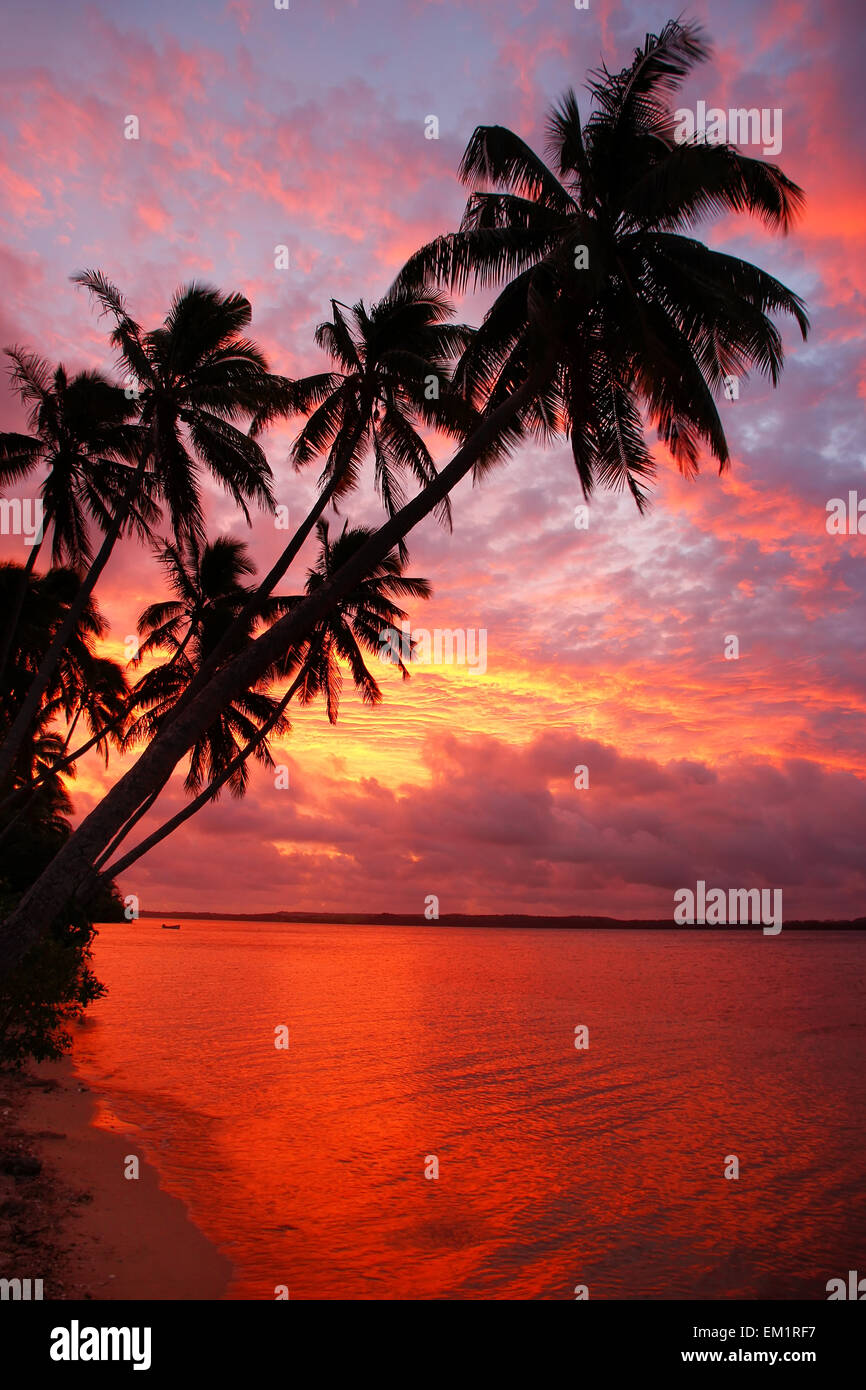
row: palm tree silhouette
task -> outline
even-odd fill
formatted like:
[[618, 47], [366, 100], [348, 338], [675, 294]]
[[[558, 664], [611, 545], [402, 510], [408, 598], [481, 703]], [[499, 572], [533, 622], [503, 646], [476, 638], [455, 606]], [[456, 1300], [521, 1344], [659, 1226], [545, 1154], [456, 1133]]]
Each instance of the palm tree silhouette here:
[[[162, 326], [146, 334], [129, 315], [123, 295], [98, 271], [85, 271], [72, 279], [88, 289], [116, 324], [110, 337], [139, 408], [138, 460], [112, 510], [100, 548], [80, 589], [79, 604], [87, 601], [107, 563], [116, 542], [142, 496], [152, 496], [166, 506], [175, 537], [204, 543], [204, 526], [198, 476], [201, 465], [223, 486], [248, 520], [247, 500], [272, 510], [271, 471], [260, 445], [240, 429], [235, 421], [252, 418], [285, 392], [287, 383], [268, 372], [267, 363], [256, 345], [241, 334], [251, 321], [251, 304], [240, 294], [226, 294], [195, 283], [177, 291]], [[0, 784], [8, 770], [58, 661], [71, 626], [59, 630], [0, 752]]]
[[254, 342], [241, 335], [251, 322], [252, 308], [246, 297], [193, 282], [176, 291], [162, 326], [146, 333], [129, 315], [123, 295], [100, 271], [90, 270], [72, 275], [73, 282], [85, 287], [116, 323], [109, 339], [118, 352], [120, 369], [138, 400], [141, 424], [147, 436], [144, 458], [155, 477], [155, 494], [166, 505], [174, 535], [204, 541], [205, 533], [200, 490], [197, 483], [198, 465], [203, 465], [249, 520], [247, 502], [273, 509], [272, 473], [259, 443], [237, 426], [237, 420], [252, 419], [285, 391], [288, 383], [269, 372], [266, 359]]
[[[381, 641], [383, 628], [393, 628], [409, 616], [394, 600], [405, 597], [428, 599], [432, 591], [427, 580], [404, 575], [405, 559], [395, 550], [373, 568], [298, 648], [285, 655], [268, 674], [275, 678], [293, 677], [290, 686], [252, 738], [246, 742], [189, 804], [107, 869], [110, 877], [124, 871], [210, 801], [218, 798], [223, 786], [239, 775], [250, 756], [259, 757], [259, 749], [273, 730], [288, 731], [289, 725], [283, 714], [296, 694], [304, 707], [320, 696], [324, 698], [329, 722], [337, 723], [343, 680], [340, 664], [345, 663], [364, 702], [373, 706], [382, 700], [380, 687], [365, 663], [364, 652], [373, 653], [398, 665], [405, 680], [410, 676], [407, 668]], [[365, 545], [373, 533], [369, 527], [349, 527], [347, 522], [335, 543], [330, 541], [328, 524], [321, 520], [317, 525], [319, 552], [315, 565], [309, 570], [305, 588], [307, 595], [315, 593], [353, 555]], [[272, 600], [274, 613], [299, 605], [301, 597]], [[243, 795], [248, 782], [237, 783]], [[99, 861], [102, 868], [107, 862], [107, 854]]]
[[[176, 598], [150, 605], [140, 616], [137, 630], [144, 637], [131, 666], [140, 666], [151, 653], [169, 651], [170, 659], [146, 672], [133, 687], [129, 704], [141, 711], [129, 721], [121, 744], [125, 751], [154, 738], [169, 719], [194, 677], [246, 606], [251, 590], [243, 581], [256, 571], [245, 544], [229, 536], [203, 545], [188, 535], [181, 546], [165, 541], [158, 554]], [[233, 761], [240, 744], [251, 742], [265, 723], [279, 732], [283, 726], [276, 699], [263, 690], [264, 677], [226, 704], [191, 748], [185, 787], [192, 794], [231, 768], [225, 778], [234, 796], [244, 796], [248, 778], [248, 768]], [[168, 779], [153, 788], [113, 838], [96, 865], [102, 866], [155, 802]], [[266, 767], [273, 766], [267, 740], [263, 737], [255, 742], [255, 757]], [[252, 619], [231, 643], [233, 652], [249, 643], [256, 619]], [[285, 600], [271, 599], [266, 606], [270, 617], [283, 611]]]
[[[19, 586], [7, 613], [0, 657], [0, 682], [7, 662], [27, 588], [28, 576], [33, 572], [46, 535], [50, 532], [52, 565], [84, 570], [92, 558], [91, 530], [94, 524], [105, 531], [125, 489], [138, 432], [132, 421], [137, 414], [137, 404], [101, 373], [86, 370], [70, 378], [61, 363], [53, 372], [47, 361], [22, 348], [6, 349], [11, 364], [11, 384], [28, 410], [27, 424], [32, 433], [0, 432], [0, 485], [5, 486], [23, 479], [37, 469], [46, 470], [40, 489], [43, 517], [42, 533], [30, 548]], [[157, 512], [144, 493], [131, 507], [129, 521], [143, 535]]]
[[[364, 653], [372, 653], [398, 666], [405, 680], [410, 676], [407, 667], [382, 640], [383, 631], [396, 627], [408, 615], [393, 601], [400, 596], [427, 600], [433, 592], [427, 580], [403, 575], [406, 559], [396, 547], [353, 587], [315, 629], [302, 648], [299, 701], [304, 706], [317, 696], [324, 697], [329, 722], [337, 723], [342, 685], [341, 663], [348, 666], [355, 686], [365, 703], [376, 705], [382, 698], [379, 686], [366, 665]], [[331, 542], [328, 523], [321, 520], [317, 525], [319, 552], [315, 565], [309, 570], [305, 586], [306, 596], [316, 595], [363, 547], [374, 533], [370, 527], [350, 527], [346, 522], [336, 540]], [[304, 601], [299, 597], [287, 601], [288, 612]]]
[[[462, 400], [451, 388], [451, 365], [471, 341], [472, 329], [450, 322], [454, 309], [440, 292], [422, 287], [416, 294], [398, 288], [367, 310], [362, 300], [350, 309], [332, 300], [332, 319], [318, 326], [314, 341], [331, 357], [335, 369], [296, 381], [294, 387], [296, 409], [309, 415], [292, 448], [292, 459], [299, 469], [324, 456], [325, 464], [319, 483], [330, 498], [339, 499], [356, 486], [365, 456], [372, 453], [377, 487], [388, 515], [393, 516], [405, 500], [401, 476], [410, 473], [422, 488], [436, 478], [436, 466], [418, 428], [425, 425], [459, 439], [471, 425], [473, 419]], [[440, 510], [443, 522], [451, 521], [447, 499]]]
[[[315, 343], [331, 357], [333, 369], [282, 385], [252, 421], [250, 431], [255, 437], [282, 415], [305, 414], [308, 418], [292, 445], [291, 460], [298, 470], [324, 459], [315, 503], [252, 598], [244, 621], [258, 613], [258, 602], [272, 593], [331, 502], [335, 505], [357, 485], [364, 460], [372, 453], [376, 483], [388, 516], [392, 516], [405, 500], [403, 479], [408, 473], [424, 488], [436, 477], [436, 465], [420, 431], [426, 426], [455, 439], [464, 437], [475, 421], [475, 412], [452, 386], [452, 364], [466, 348], [474, 330], [451, 321], [454, 310], [442, 292], [424, 287], [416, 293], [396, 288], [368, 310], [362, 300], [350, 308], [332, 299], [332, 318], [316, 327]], [[195, 693], [224, 657], [228, 644], [217, 649], [187, 697]], [[441, 522], [450, 526], [450, 506], [446, 496], [436, 510]], [[408, 556], [401, 538], [398, 543], [403, 560]]]
[[805, 338], [809, 325], [801, 299], [767, 273], [740, 259], [710, 249], [684, 233], [706, 212], [751, 212], [772, 228], [787, 231], [803, 200], [802, 191], [779, 170], [728, 145], [676, 144], [669, 100], [693, 66], [710, 54], [698, 26], [672, 22], [638, 49], [630, 66], [614, 76], [602, 67], [590, 84], [596, 107], [583, 126], [575, 93], [569, 90], [547, 119], [552, 168], [515, 133], [501, 126], [477, 128], [464, 154], [459, 176], [473, 188], [459, 231], [437, 239], [412, 256], [396, 282], [408, 289], [433, 279], [460, 293], [468, 286], [504, 286], [457, 367], [456, 382], [489, 414], [511, 399], [533, 374], [536, 386], [510, 423], [500, 444], [528, 430], [545, 440], [561, 430], [568, 435], [582, 490], [587, 497], [597, 485], [628, 489], [642, 511], [655, 467], [644, 437], [643, 410], [682, 471], [695, 474], [702, 445], [726, 468], [730, 453], [715, 402], [727, 376], [755, 368], [777, 383], [783, 360], [781, 339], [770, 313], [792, 314]]
[[[97, 653], [95, 643], [107, 634], [107, 625], [92, 597], [79, 615], [53, 677], [18, 752], [11, 779], [14, 790], [3, 804], [4, 813], [26, 805], [50, 782], [56, 783], [59, 769], [66, 766], [64, 755], [67, 740], [57, 731], [57, 720], [65, 720], [71, 729], [81, 721], [92, 731], [89, 746], [97, 746], [107, 762], [110, 742], [119, 744], [122, 725], [128, 714], [130, 692], [124, 672], [117, 663]], [[44, 574], [27, 573], [21, 566], [6, 562], [0, 566], [0, 610], [11, 606], [24, 588], [18, 622], [0, 688], [0, 731], [8, 727], [57, 630], [64, 622], [80, 590], [80, 579], [72, 569], [57, 567]], [[0, 838], [4, 838], [21, 814], [6, 820]]]
[[[159, 557], [176, 598], [149, 605], [139, 617], [138, 630], [143, 639], [132, 666], [140, 666], [151, 653], [169, 651], [171, 659], [144, 674], [132, 690], [136, 701], [143, 711], [131, 724], [123, 741], [126, 748], [153, 737], [209, 654], [244, 607], [252, 590], [246, 580], [256, 572], [246, 544], [226, 535], [202, 546], [188, 536], [182, 546], [165, 542]], [[193, 747], [185, 786], [192, 794], [225, 770], [241, 743], [250, 742], [259, 725], [273, 716], [278, 702], [256, 686], [244, 692], [224, 710]], [[236, 770], [228, 782], [233, 795], [242, 796], [246, 788], [247, 771], [243, 767]], [[257, 744], [256, 757], [267, 767], [272, 766], [266, 739]], [[270, 599], [267, 617], [282, 612], [286, 600]], [[244, 637], [235, 639], [235, 650], [250, 640], [250, 626]]]
[[[107, 743], [109, 734], [104, 725], [116, 720], [128, 703], [129, 689], [121, 666], [96, 652], [95, 643], [107, 634], [108, 626], [92, 597], [77, 618], [73, 633], [62, 654], [55, 676], [45, 693], [39, 711], [39, 722], [44, 728], [61, 717], [68, 721], [81, 719]], [[20, 701], [20, 692], [29, 684], [58, 628], [64, 623], [79, 594], [81, 580], [72, 569], [56, 567], [43, 574], [26, 575], [25, 595], [15, 639], [0, 690], [0, 726], [9, 724]], [[8, 562], [0, 565], [0, 608], [19, 587], [22, 567]], [[23, 769], [17, 775], [28, 781]]]

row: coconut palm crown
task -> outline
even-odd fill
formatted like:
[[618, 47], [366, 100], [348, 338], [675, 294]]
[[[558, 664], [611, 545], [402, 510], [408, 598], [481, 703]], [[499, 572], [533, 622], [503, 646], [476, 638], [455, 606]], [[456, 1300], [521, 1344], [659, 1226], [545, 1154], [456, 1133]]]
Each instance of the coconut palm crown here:
[[642, 511], [656, 467], [643, 431], [648, 417], [683, 473], [694, 474], [703, 447], [726, 469], [731, 456], [716, 403], [726, 379], [756, 369], [776, 384], [784, 358], [781, 338], [771, 314], [791, 314], [805, 339], [809, 324], [801, 299], [768, 273], [741, 259], [709, 248], [688, 233], [708, 213], [747, 212], [785, 233], [803, 204], [803, 193], [782, 171], [727, 144], [677, 143], [671, 99], [694, 66], [711, 54], [699, 27], [674, 21], [636, 50], [631, 64], [619, 73], [597, 70], [589, 83], [594, 108], [584, 123], [574, 91], [568, 91], [549, 113], [547, 162], [517, 134], [501, 126], [477, 127], [463, 156], [459, 175], [473, 189], [459, 231], [438, 238], [413, 255], [396, 281], [405, 290], [436, 281], [459, 293], [468, 287], [503, 287], [460, 361], [455, 379], [469, 399], [491, 412], [535, 371], [539, 387], [509, 431], [506, 446], [528, 431], [546, 440], [563, 430], [568, 436], [585, 496], [597, 485], [628, 488]]

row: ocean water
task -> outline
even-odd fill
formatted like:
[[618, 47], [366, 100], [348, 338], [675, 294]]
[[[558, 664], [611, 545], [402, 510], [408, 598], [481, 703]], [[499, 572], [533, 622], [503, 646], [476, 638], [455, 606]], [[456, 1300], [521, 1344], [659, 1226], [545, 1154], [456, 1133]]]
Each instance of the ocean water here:
[[[196, 1223], [235, 1263], [229, 1298], [270, 1299], [285, 1285], [292, 1299], [573, 1299], [578, 1285], [599, 1299], [826, 1299], [826, 1281], [866, 1267], [863, 1124], [866, 1113], [866, 937], [846, 933], [665, 932], [267, 924], [180, 921], [179, 933], [147, 921], [103, 926], [94, 951], [97, 974], [111, 990], [75, 1035], [76, 1064], [101, 1097], [102, 1123], [127, 1126], [168, 1190], [185, 1200]], [[588, 1028], [588, 1048], [575, 1048], [575, 1028]], [[289, 1048], [274, 1046], [280, 1028], [288, 1028]]]

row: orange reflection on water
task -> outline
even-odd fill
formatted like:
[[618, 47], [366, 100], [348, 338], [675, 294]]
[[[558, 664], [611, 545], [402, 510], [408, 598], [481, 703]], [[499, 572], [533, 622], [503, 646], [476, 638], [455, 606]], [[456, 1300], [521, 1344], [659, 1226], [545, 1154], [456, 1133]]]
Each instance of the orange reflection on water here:
[[[112, 990], [79, 1036], [78, 1062], [121, 1119], [134, 1125], [165, 1186], [186, 1200], [197, 1223], [235, 1261], [234, 1297], [270, 1299], [282, 1283], [294, 1298], [572, 1298], [579, 1283], [595, 1298], [823, 1297], [826, 1280], [856, 1266], [865, 1231], [857, 1134], [866, 1092], [861, 992], [866, 948], [855, 936], [784, 933], [595, 932], [183, 922], [181, 933], [165, 933], [148, 921], [104, 928], [96, 950], [96, 968]], [[574, 1048], [575, 1026], [589, 1027], [589, 1049]], [[289, 1027], [289, 1049], [275, 1048], [275, 1028]], [[723, 1177], [731, 1154], [739, 1158], [739, 1181]], [[424, 1177], [436, 1157], [439, 1179]]]

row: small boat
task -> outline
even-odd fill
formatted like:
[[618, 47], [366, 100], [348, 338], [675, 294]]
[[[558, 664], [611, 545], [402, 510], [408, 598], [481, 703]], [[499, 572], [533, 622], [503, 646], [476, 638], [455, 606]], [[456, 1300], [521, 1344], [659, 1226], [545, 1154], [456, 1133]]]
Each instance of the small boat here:
[[169, 924], [164, 923], [160, 925], [162, 930], [180, 930], [180, 924]]

